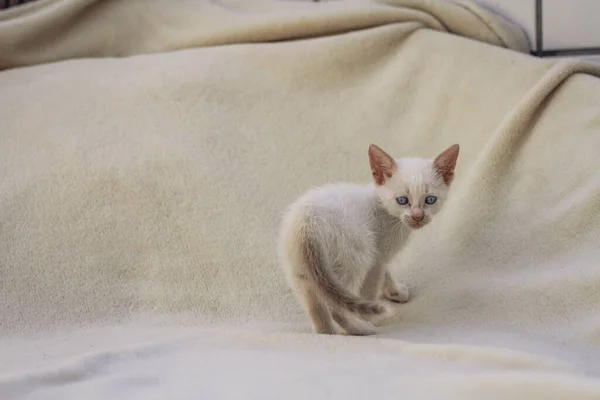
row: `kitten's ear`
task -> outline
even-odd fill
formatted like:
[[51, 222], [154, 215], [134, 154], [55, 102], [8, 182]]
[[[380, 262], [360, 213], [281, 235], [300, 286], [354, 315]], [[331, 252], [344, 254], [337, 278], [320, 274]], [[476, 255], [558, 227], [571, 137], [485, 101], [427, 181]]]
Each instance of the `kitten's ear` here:
[[439, 176], [443, 178], [444, 182], [448, 185], [451, 183], [454, 177], [454, 172], [460, 148], [458, 144], [454, 144], [447, 149], [435, 158], [433, 162], [433, 165]]
[[386, 179], [389, 179], [397, 169], [397, 165], [394, 159], [379, 147], [373, 144], [371, 144], [368, 151], [373, 179], [377, 185], [383, 185]]

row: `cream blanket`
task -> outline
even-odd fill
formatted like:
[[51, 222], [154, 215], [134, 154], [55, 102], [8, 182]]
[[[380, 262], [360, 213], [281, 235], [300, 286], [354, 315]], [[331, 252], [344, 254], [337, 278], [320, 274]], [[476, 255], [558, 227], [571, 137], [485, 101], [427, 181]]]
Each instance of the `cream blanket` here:
[[[469, 1], [307, 2], [198, 0], [41, 0], [0, 13], [0, 172], [0, 399], [317, 399], [600, 399], [600, 83], [598, 67], [572, 61], [542, 61], [529, 56], [526, 38], [518, 27]], [[433, 156], [453, 142], [462, 144], [456, 180], [444, 210], [428, 227], [416, 233], [391, 270], [411, 287], [414, 298], [372, 338], [311, 335], [309, 321], [286, 286], [275, 255], [275, 238], [283, 208], [310, 186], [335, 181], [366, 181], [370, 179], [366, 149], [372, 141], [397, 156]]]

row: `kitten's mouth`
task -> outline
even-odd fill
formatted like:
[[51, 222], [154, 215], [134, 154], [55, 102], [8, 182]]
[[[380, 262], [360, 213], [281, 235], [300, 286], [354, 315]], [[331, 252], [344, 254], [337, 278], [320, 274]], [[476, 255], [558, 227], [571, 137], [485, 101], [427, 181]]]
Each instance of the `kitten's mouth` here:
[[419, 229], [423, 227], [428, 223], [424, 221], [415, 222], [417, 221], [411, 220], [406, 222], [406, 225], [413, 229]]

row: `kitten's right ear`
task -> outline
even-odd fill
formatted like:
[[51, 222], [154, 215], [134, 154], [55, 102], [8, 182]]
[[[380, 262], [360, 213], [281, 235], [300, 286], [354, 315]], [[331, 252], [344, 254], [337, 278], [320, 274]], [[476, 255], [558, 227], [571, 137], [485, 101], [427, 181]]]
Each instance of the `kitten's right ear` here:
[[397, 165], [394, 159], [388, 154], [376, 145], [371, 144], [368, 151], [373, 179], [377, 185], [383, 185], [387, 179], [391, 178], [393, 174], [397, 169]]

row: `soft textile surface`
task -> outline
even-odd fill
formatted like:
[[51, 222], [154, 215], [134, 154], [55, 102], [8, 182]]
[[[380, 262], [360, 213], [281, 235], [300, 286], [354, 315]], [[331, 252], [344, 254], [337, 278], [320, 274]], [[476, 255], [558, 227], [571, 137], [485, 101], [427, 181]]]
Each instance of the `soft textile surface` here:
[[[379, 3], [342, 1], [321, 3], [177, 0], [41, 0], [0, 13], [0, 178], [0, 399], [298, 398], [600, 399], [600, 81], [598, 68], [572, 61], [548, 62], [527, 55], [527, 40], [519, 28], [470, 2], [394, 1]], [[379, 336], [362, 338], [311, 334], [308, 319], [284, 282], [275, 254], [275, 237], [284, 207], [310, 186], [335, 181], [367, 181], [370, 177], [366, 149], [373, 142], [396, 156], [433, 156], [454, 142], [462, 144], [456, 179], [444, 211], [426, 228], [416, 233], [392, 267], [393, 275], [410, 286], [414, 298], [381, 328]]]

